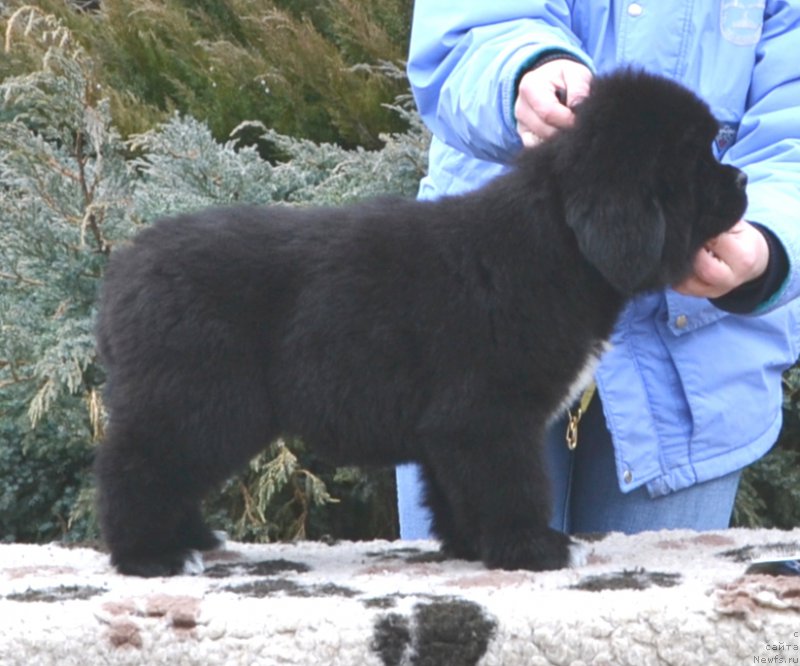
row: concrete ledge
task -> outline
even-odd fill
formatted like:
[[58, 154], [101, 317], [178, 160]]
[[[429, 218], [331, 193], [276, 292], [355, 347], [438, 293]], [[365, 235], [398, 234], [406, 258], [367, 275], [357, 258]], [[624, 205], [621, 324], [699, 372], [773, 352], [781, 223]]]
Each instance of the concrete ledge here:
[[800, 553], [800, 532], [731, 530], [700, 534], [688, 531], [656, 532], [629, 537], [614, 533], [589, 543], [588, 564], [576, 569], [542, 573], [488, 571], [476, 563], [438, 560], [433, 542], [260, 545], [229, 544], [228, 549], [206, 558], [206, 572], [202, 576], [144, 580], [119, 576], [110, 569], [105, 555], [92, 549], [21, 545], [0, 545], [0, 664], [7, 666], [122, 664], [178, 666], [182, 664], [372, 666], [527, 666], [564, 665], [623, 666], [717, 664], [800, 663], [800, 577], [744, 576], [747, 562], [756, 557]]

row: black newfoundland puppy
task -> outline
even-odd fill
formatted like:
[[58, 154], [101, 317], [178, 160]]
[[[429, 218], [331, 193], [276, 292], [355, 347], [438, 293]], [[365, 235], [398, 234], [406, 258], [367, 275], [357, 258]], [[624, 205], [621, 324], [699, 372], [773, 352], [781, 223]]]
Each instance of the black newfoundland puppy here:
[[241, 207], [211, 210], [157, 222], [113, 255], [107, 270], [97, 326], [99, 349], [108, 374], [106, 397], [110, 421], [96, 460], [101, 525], [114, 564], [121, 573], [145, 576], [169, 575], [191, 570], [200, 552], [220, 545], [201, 517], [202, 498], [279, 435], [297, 435], [339, 464], [388, 465], [416, 460], [424, 471], [427, 501], [445, 552], [500, 568], [549, 569], [569, 564], [571, 539], [547, 527], [551, 511], [540, 443], [547, 424], [574, 396], [603, 348], [625, 299], [638, 292], [663, 288], [687, 276], [694, 254], [710, 239], [737, 223], [745, 209], [744, 177], [737, 169], [717, 163], [710, 149], [718, 127], [706, 105], [683, 87], [661, 78], [628, 70], [595, 79], [590, 97], [578, 107], [575, 126], [519, 156], [512, 170], [474, 193], [430, 202], [384, 198], [344, 208]]

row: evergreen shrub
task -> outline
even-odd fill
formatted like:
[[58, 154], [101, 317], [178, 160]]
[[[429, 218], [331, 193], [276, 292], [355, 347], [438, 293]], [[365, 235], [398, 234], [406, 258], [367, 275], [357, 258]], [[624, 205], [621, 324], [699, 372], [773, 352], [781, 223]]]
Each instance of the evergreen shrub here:
[[[26, 37], [39, 49], [40, 66], [32, 72], [8, 77], [0, 84], [0, 219], [0, 486], [0, 538], [28, 540], [83, 538], [92, 534], [90, 458], [103, 429], [102, 388], [104, 374], [96, 360], [92, 331], [97, 288], [109, 253], [157, 216], [226, 203], [341, 203], [379, 193], [413, 196], [425, 166], [428, 137], [405, 98], [389, 109], [409, 131], [381, 135], [382, 149], [369, 150], [288, 137], [257, 122], [242, 123], [226, 141], [218, 142], [207, 124], [176, 112], [159, 126], [124, 140], [115, 127], [109, 102], [99, 94], [95, 63], [70, 34], [38, 11], [31, 11]], [[228, 483], [208, 509], [235, 538], [267, 539], [301, 536], [391, 536], [395, 530], [390, 474], [368, 476], [353, 470], [332, 468], [305, 451], [302, 442], [276, 443], [240, 477]], [[274, 164], [261, 157], [264, 142], [285, 157]], [[325, 509], [335, 498], [348, 506], [346, 518]], [[246, 146], [239, 137], [246, 132], [251, 138]], [[55, 25], [61, 38], [51, 39]]]
[[403, 121], [384, 106], [406, 89], [403, 80], [386, 76], [362, 63], [397, 62], [405, 57], [412, 0], [328, 0], [313, 3], [294, 0], [111, 0], [100, 3], [96, 12], [75, 11], [75, 5], [61, 0], [38, 0], [34, 7], [22, 0], [8, 0], [5, 18], [0, 23], [12, 47], [0, 62], [0, 78], [28, 71], [35, 57], [24, 44], [32, 17], [56, 22], [73, 37], [93, 60], [93, 77], [109, 102], [114, 124], [123, 136], [147, 130], [176, 111], [206, 123], [218, 140], [224, 141], [243, 119], [259, 121], [283, 134], [354, 147], [380, 148], [382, 131], [403, 131]]

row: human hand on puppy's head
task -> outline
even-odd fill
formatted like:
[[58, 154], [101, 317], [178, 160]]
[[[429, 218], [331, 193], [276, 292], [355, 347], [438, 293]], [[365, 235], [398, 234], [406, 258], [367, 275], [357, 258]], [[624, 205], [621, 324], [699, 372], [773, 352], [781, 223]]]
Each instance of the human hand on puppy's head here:
[[517, 130], [525, 146], [530, 147], [547, 138], [560, 129], [571, 126], [574, 121], [573, 107], [588, 96], [592, 73], [584, 64], [565, 58], [550, 61], [532, 69], [521, 77], [514, 111], [517, 122]]

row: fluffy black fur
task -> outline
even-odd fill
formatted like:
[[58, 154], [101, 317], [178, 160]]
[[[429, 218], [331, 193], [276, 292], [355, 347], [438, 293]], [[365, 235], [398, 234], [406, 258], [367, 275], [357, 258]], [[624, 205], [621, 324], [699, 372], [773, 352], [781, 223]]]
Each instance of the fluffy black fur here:
[[203, 496], [280, 435], [297, 435], [339, 464], [385, 465], [414, 461], [422, 465], [435, 531], [449, 554], [481, 560], [489, 567], [540, 569], [562, 567], [568, 562], [570, 538], [548, 528], [550, 506], [540, 444], [547, 424], [575, 392], [575, 382], [606, 341], [626, 297], [671, 284], [688, 275], [693, 255], [710, 238], [731, 227], [743, 214], [746, 200], [741, 172], [716, 162], [710, 148], [718, 127], [704, 103], [675, 83], [639, 72], [624, 71], [594, 80], [590, 97], [578, 107], [576, 125], [520, 156], [512, 171], [476, 192], [435, 202], [382, 199], [342, 208], [243, 207], [211, 210], [157, 222], [113, 255], [106, 274], [97, 329], [101, 358], [108, 372], [106, 399], [111, 421], [96, 460], [101, 526], [115, 565], [123, 573], [147, 576], [180, 573], [193, 552], [218, 546], [218, 538], [204, 525], [199, 508]]

